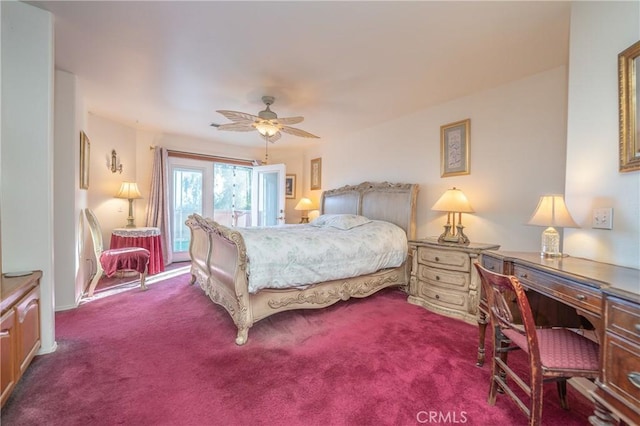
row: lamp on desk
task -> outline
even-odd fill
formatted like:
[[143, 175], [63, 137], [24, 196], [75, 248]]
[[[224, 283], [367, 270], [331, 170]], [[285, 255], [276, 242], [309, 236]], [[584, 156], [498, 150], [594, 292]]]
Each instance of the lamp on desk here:
[[[448, 189], [438, 200], [433, 206], [431, 210], [438, 211], [442, 211], [447, 212], [447, 222], [444, 226], [445, 230], [438, 238], [438, 243], [449, 243], [456, 244], [467, 245], [471, 242], [463, 232], [462, 217], [462, 213], [473, 213], [474, 211], [464, 193], [460, 189], [454, 188]], [[456, 224], [456, 212], [458, 215], [458, 221]]]
[[134, 222], [133, 211], [133, 200], [143, 198], [138, 188], [137, 183], [133, 182], [122, 182], [119, 192], [114, 196], [117, 198], [121, 198], [129, 200], [129, 209], [126, 228], [135, 228], [136, 226]]
[[301, 198], [300, 200], [294, 208], [296, 210], [302, 211], [302, 215], [300, 223], [308, 223], [309, 219], [308, 214], [309, 210], [313, 210], [313, 204], [311, 200], [307, 198]]
[[540, 198], [537, 208], [527, 224], [548, 227], [542, 232], [541, 245], [541, 256], [546, 257], [562, 257], [560, 250], [560, 236], [555, 227], [571, 227], [575, 228], [579, 227], [573, 219], [567, 209], [562, 195], [545, 195]]

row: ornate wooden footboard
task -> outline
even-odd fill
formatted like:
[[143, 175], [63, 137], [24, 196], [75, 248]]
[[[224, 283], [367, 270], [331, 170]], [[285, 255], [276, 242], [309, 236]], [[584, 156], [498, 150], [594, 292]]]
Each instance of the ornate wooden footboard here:
[[[246, 343], [249, 329], [255, 322], [275, 313], [295, 309], [313, 309], [322, 308], [352, 297], [366, 297], [388, 286], [408, 286], [411, 262], [409, 258], [401, 267], [387, 269], [363, 276], [320, 283], [301, 289], [266, 289], [253, 294], [248, 291], [246, 247], [241, 233], [195, 214], [190, 216], [186, 222], [191, 231], [190, 251], [192, 283], [197, 282], [209, 297], [228, 311], [238, 329], [236, 344], [241, 345]], [[360, 214], [373, 219], [386, 220], [401, 226], [407, 233], [410, 239], [415, 237], [415, 206], [418, 187], [412, 184], [364, 183], [357, 186], [348, 186], [323, 193], [321, 205], [323, 213], [345, 213]]]

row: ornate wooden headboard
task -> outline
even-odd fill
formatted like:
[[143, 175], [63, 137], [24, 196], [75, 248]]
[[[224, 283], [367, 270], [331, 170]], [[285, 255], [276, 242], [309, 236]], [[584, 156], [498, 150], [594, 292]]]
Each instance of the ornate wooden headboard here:
[[395, 224], [405, 230], [409, 239], [415, 238], [416, 226], [416, 202], [418, 190], [418, 184], [409, 184], [382, 182], [383, 183], [365, 182], [358, 185], [349, 185], [336, 189], [324, 191], [321, 198], [320, 210], [322, 214], [358, 214], [374, 220], [384, 220]]

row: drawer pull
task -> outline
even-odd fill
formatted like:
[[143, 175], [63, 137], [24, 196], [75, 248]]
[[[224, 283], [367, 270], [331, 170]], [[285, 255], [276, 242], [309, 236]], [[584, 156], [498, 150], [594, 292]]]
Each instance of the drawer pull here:
[[437, 256], [433, 259], [437, 262], [440, 260], [438, 256]]
[[636, 324], [634, 325], [636, 326], [634, 326], [637, 332], [640, 332], [640, 323]]
[[486, 269], [493, 271], [495, 270], [495, 266], [493, 265], [490, 266]]
[[628, 378], [631, 383], [636, 387], [640, 389], [640, 372], [632, 372], [628, 374]]
[[441, 277], [437, 276], [434, 278], [438, 281], [441, 279], [439, 278]]
[[526, 273], [522, 273], [521, 275], [520, 273], [520, 277], [525, 279], [529, 277], [528, 276]]
[[586, 298], [586, 296], [581, 294], [579, 294], [576, 296], [579, 301], [584, 301]]
[[439, 299], [440, 298], [438, 294], [436, 294], [435, 297], [437, 299]]

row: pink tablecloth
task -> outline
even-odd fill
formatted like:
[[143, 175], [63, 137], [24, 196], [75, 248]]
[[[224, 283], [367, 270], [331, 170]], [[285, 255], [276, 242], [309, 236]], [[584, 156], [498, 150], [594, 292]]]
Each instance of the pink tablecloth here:
[[158, 228], [115, 228], [111, 236], [110, 248], [114, 249], [126, 247], [141, 247], [147, 249], [150, 253], [150, 258], [148, 266], [148, 275], [156, 274], [165, 270], [162, 249], [161, 237]]

